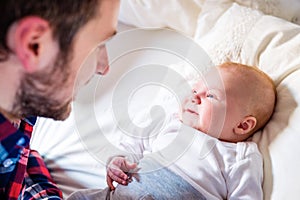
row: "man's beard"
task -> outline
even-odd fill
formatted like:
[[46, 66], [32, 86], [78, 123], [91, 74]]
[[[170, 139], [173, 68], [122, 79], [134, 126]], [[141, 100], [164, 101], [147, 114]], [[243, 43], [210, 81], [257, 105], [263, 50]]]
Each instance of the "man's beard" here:
[[61, 93], [62, 89], [68, 80], [69, 76], [70, 67], [67, 65], [65, 65], [67, 59], [60, 58], [62, 59], [58, 59], [54, 66], [46, 67], [53, 70], [44, 72], [39, 72], [32, 74], [26, 74], [21, 81], [20, 87], [17, 91], [15, 101], [13, 105], [12, 114], [16, 116], [21, 118], [25, 117], [38, 116], [43, 117], [52, 118], [56, 120], [62, 120], [66, 119], [69, 115], [71, 111], [71, 99], [63, 103], [55, 99], [56, 93]]

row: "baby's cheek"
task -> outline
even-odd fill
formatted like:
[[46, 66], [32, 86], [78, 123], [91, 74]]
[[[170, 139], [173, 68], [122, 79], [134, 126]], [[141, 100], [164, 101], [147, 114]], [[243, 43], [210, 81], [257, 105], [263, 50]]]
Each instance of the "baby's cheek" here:
[[175, 118], [180, 120], [181, 121], [182, 121], [182, 117], [183, 113], [182, 109], [179, 109], [178, 113], [176, 113], [172, 116]]
[[178, 108], [179, 112], [183, 112], [181, 111], [184, 110], [186, 108], [189, 101], [189, 100], [185, 98], [181, 103], [179, 110]]
[[208, 131], [209, 130], [212, 125], [213, 127], [213, 120], [212, 116], [213, 114], [213, 110], [211, 108], [211, 104], [207, 104], [203, 110], [199, 110], [199, 118], [200, 116], [199, 123], [200, 127], [201, 125], [202, 130]]

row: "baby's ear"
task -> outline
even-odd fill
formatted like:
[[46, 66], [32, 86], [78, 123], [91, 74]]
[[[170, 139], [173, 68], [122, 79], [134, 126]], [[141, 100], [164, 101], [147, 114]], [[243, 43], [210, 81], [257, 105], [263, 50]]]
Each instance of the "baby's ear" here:
[[251, 116], [248, 116], [244, 118], [234, 129], [234, 133], [239, 134], [237, 135], [242, 135], [250, 133], [255, 127], [257, 123], [257, 119], [255, 117]]

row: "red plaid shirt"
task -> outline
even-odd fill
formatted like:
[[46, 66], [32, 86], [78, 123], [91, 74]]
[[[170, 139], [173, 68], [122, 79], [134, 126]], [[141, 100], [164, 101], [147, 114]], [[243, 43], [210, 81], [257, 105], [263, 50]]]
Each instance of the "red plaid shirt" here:
[[[24, 199], [41, 199], [45, 198], [58, 199], [62, 199], [62, 194], [52, 179], [50, 174], [43, 160], [37, 151], [31, 150], [29, 148], [29, 143], [34, 123], [32, 123], [28, 120], [22, 120], [19, 127], [17, 128], [13, 125], [0, 114], [0, 199], [7, 199], [11, 200]], [[31, 121], [35, 122], [35, 118]]]

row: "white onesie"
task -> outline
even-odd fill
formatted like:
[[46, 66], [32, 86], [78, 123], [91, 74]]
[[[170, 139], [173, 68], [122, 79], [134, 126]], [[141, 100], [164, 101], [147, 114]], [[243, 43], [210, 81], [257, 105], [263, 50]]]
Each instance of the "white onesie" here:
[[[129, 160], [137, 162], [141, 159], [152, 158], [182, 177], [204, 195], [208, 200], [221, 199], [246, 199], [259, 200], [263, 198], [262, 184], [263, 176], [263, 164], [262, 157], [255, 142], [245, 142], [231, 143], [221, 141], [183, 124], [175, 117], [170, 117], [166, 122], [162, 131], [152, 131], [155, 130], [159, 130], [155, 124], [147, 129], [153, 132], [145, 133], [135, 133], [143, 135], [140, 137], [131, 137], [123, 138], [120, 144], [129, 154], [127, 156]], [[140, 166], [142, 172], [154, 170], [153, 166]]]

